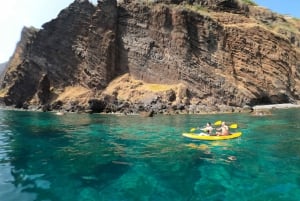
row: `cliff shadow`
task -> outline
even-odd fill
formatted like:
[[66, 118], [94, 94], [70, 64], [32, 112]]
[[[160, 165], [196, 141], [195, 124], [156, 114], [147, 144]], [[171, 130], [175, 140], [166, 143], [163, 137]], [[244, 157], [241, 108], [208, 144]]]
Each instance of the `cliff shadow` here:
[[130, 49], [125, 47], [125, 42], [124, 44], [123, 36], [126, 35], [126, 34], [128, 30], [128, 18], [130, 17], [130, 13], [123, 7], [119, 6], [118, 9], [117, 29], [116, 43], [116, 77], [118, 76], [129, 72], [129, 68], [128, 51], [130, 51]]

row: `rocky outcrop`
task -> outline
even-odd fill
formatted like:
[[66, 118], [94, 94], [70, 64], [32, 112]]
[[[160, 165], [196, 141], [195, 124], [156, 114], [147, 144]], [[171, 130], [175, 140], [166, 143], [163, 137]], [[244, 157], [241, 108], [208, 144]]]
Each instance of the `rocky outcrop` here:
[[64, 109], [70, 111], [85, 110], [93, 112], [121, 112], [128, 113], [146, 111], [154, 111], [163, 113], [182, 112], [208, 112], [213, 110], [230, 111], [239, 111], [247, 105], [297, 102], [300, 98], [300, 59], [300, 43], [299, 20], [281, 16], [265, 9], [233, 0], [157, 1], [119, 1], [107, 0], [99, 1], [96, 7], [87, 0], [77, 0], [61, 12], [57, 18], [43, 25], [43, 29], [24, 28], [22, 38], [9, 63], [1, 84], [1, 96], [6, 105], [21, 107], [33, 105], [40, 107], [47, 105], [47, 110], [56, 109]]
[[[41, 77], [46, 74], [53, 89], [60, 89], [77, 84], [95, 90], [103, 89], [119, 72], [115, 66], [116, 44], [117, 11], [116, 2], [112, 1], [106, 1], [95, 7], [87, 1], [81, 1], [77, 0], [66, 9], [61, 12], [57, 18], [43, 25], [43, 29], [38, 31], [26, 28], [23, 30], [21, 42], [10, 63], [9, 70], [6, 74], [2, 83], [2, 88], [6, 88], [8, 92], [4, 98], [7, 105], [19, 105], [32, 99], [39, 89], [38, 88]], [[44, 103], [44, 100], [34, 102]], [[24, 88], [16, 86], [21, 84]], [[25, 86], [29, 86], [28, 90]], [[20, 71], [17, 74], [16, 70]]]

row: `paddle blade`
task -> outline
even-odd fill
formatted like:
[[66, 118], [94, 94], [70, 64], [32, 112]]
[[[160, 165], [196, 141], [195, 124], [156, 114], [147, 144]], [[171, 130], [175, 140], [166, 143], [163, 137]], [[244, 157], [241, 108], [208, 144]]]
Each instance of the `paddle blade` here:
[[192, 128], [191, 127], [190, 132], [194, 132], [196, 129], [197, 128]]
[[232, 124], [228, 127], [235, 129], [239, 127], [238, 126], [237, 124]]
[[217, 121], [213, 124], [216, 126], [220, 126], [222, 123], [222, 121], [220, 120]]

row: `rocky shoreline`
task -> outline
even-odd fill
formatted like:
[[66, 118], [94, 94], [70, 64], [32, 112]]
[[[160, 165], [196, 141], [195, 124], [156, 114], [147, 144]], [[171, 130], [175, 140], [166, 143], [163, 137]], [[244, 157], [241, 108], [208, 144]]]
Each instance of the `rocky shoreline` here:
[[224, 113], [230, 113], [251, 112], [252, 108], [247, 106], [243, 108], [239, 107], [234, 107], [222, 105], [216, 106], [194, 105], [175, 104], [171, 104], [159, 102], [147, 104], [140, 103], [136, 104], [124, 101], [106, 102], [103, 100], [98, 100], [90, 100], [88, 106], [77, 105], [76, 103], [72, 102], [68, 104], [62, 105], [56, 102], [50, 105], [40, 105], [42, 106], [29, 105], [28, 107], [24, 107], [18, 108], [10, 106], [2, 106], [1, 109], [15, 110], [34, 111], [48, 112], [79, 113], [89, 113], [112, 114], [119, 114], [126, 115], [135, 114], [139, 114], [143, 116], [147, 116], [155, 114], [173, 115], [180, 114], [201, 114]]
[[208, 106], [182, 105], [177, 106], [175, 105], [169, 107], [162, 104], [141, 105], [141, 104], [136, 105], [127, 103], [121, 103], [113, 105], [111, 104], [107, 107], [103, 108], [103, 110], [95, 110], [95, 108], [100, 108], [100, 106], [103, 106], [103, 101], [102, 103], [94, 101], [90, 107], [86, 108], [73, 106], [68, 108], [63, 107], [61, 108], [54, 108], [49, 105], [46, 109], [44, 106], [38, 107], [18, 108], [7, 106], [1, 106], [0, 109], [3, 110], [33, 111], [38, 112], [53, 112], [58, 115], [63, 115], [66, 113], [86, 113], [91, 114], [95, 113], [102, 114], [108, 114], [125, 116], [126, 115], [139, 115], [143, 117], [152, 117], [159, 114], [166, 115], [193, 114], [207, 114], [230, 113], [250, 113], [256, 116], [260, 116], [271, 115], [273, 109], [279, 109], [300, 108], [300, 104], [293, 104], [289, 103], [283, 104], [257, 105], [252, 107], [248, 106], [241, 108], [239, 107], [221, 106], [212, 107]]
[[296, 108], [300, 108], [300, 105], [298, 104], [286, 103], [284, 104], [278, 104], [262, 105], [257, 105], [252, 108], [255, 110], [260, 110], [275, 109], [283, 109]]

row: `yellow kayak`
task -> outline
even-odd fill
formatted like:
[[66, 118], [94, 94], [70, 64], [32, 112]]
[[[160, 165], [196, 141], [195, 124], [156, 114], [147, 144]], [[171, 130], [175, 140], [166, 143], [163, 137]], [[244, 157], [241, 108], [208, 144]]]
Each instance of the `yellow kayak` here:
[[242, 132], [234, 132], [229, 135], [223, 136], [211, 136], [204, 134], [188, 133], [184, 133], [182, 134], [183, 136], [191, 139], [202, 140], [224, 140], [236, 138], [241, 136], [242, 134]]

